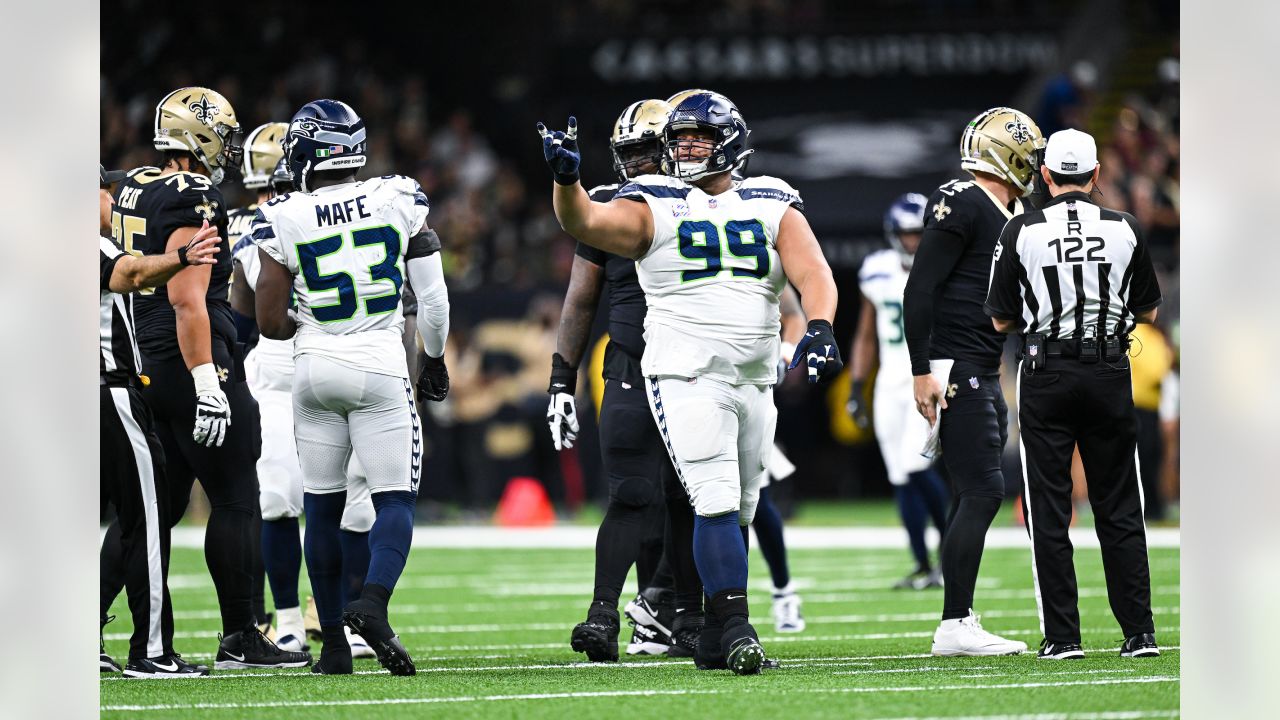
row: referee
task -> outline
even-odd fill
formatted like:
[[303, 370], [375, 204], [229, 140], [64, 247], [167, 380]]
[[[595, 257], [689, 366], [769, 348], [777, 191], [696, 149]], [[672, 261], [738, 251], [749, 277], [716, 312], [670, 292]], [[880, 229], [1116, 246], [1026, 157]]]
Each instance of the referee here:
[[1100, 541], [1110, 604], [1126, 638], [1119, 653], [1123, 657], [1156, 656], [1142, 494], [1136, 462], [1137, 419], [1132, 396], [1128, 336], [1137, 323], [1153, 323], [1162, 297], [1141, 231], [1132, 215], [1099, 207], [1090, 200], [1100, 172], [1094, 138], [1076, 130], [1062, 130], [1050, 136], [1041, 173], [1051, 198], [1042, 210], [1018, 216], [1006, 225], [996, 248], [985, 309], [1000, 332], [1020, 332], [1023, 339], [1018, 388], [1026, 516], [1033, 552], [1033, 571], [1043, 639], [1038, 657], [1053, 659], [1083, 658], [1076, 585], [1068, 528], [1072, 512], [1070, 471], [1073, 449], [1079, 446]]
[[[207, 265], [216, 262], [219, 240], [216, 227], [204, 227], [186, 247], [158, 256], [135, 257], [122, 251], [114, 242], [100, 235], [100, 421], [101, 431], [100, 488], [103, 498], [111, 500], [116, 508], [125, 562], [127, 595], [134, 626], [124, 675], [134, 677], [160, 677], [208, 675], [208, 667], [187, 664], [174, 652], [172, 608], [166, 583], [169, 552], [169, 521], [164, 515], [168, 505], [163, 478], [164, 457], [150, 411], [140, 392], [140, 358], [133, 331], [131, 292], [161, 285], [188, 265]], [[102, 231], [109, 231], [112, 223], [111, 196], [105, 187], [124, 178], [122, 172], [107, 172], [100, 167], [100, 210]], [[100, 671], [120, 671], [119, 666], [100, 648]]]

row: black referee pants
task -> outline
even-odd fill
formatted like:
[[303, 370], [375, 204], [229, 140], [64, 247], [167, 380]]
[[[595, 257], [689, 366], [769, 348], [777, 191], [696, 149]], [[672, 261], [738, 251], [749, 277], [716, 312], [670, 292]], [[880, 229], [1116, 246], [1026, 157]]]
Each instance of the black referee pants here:
[[1043, 636], [1052, 643], [1080, 643], [1080, 624], [1072, 545], [1067, 533], [1072, 513], [1070, 468], [1074, 447], [1079, 446], [1101, 548], [1110, 606], [1126, 637], [1154, 632], [1145, 528], [1136, 456], [1137, 424], [1127, 357], [1122, 368], [1102, 363], [1085, 364], [1076, 359], [1054, 357], [1032, 375], [1019, 374], [1019, 408], [1027, 525], [1033, 548], [1033, 569]]
[[170, 524], [167, 516], [168, 500], [164, 472], [164, 454], [155, 432], [151, 411], [136, 388], [101, 386], [100, 391], [100, 480], [102, 497], [115, 505], [123, 555], [124, 582], [133, 623], [129, 660], [160, 656], [172, 653], [173, 626], [172, 609], [166, 581], [170, 554]]

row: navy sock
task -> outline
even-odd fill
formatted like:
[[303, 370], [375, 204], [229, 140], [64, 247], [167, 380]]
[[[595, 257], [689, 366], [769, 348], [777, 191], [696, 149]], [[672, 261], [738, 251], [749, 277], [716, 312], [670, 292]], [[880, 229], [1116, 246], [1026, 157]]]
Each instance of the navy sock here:
[[412, 540], [415, 494], [408, 491], [373, 492], [372, 498], [376, 513], [376, 518], [369, 537], [370, 545], [370, 561], [365, 583], [380, 585], [389, 591], [393, 590], [404, 568]]
[[298, 591], [299, 576], [302, 560], [302, 548], [300, 539], [298, 518], [285, 517], [273, 520], [263, 520], [261, 537], [263, 562], [273, 598], [274, 608], [294, 608], [300, 605]]
[[304, 493], [304, 508], [307, 519], [304, 547], [306, 562], [321, 626], [335, 626], [341, 623], [342, 602], [342, 562], [339, 526], [346, 499], [346, 492], [322, 494]]
[[927, 520], [927, 513], [924, 501], [915, 487], [909, 484], [894, 486], [894, 491], [902, 522], [907, 532], [911, 550], [919, 570], [929, 570], [930, 566], [928, 551], [925, 539], [925, 531]]
[[694, 558], [708, 597], [713, 597], [722, 590], [745, 588], [747, 583], [747, 559], [746, 546], [739, 524], [739, 513], [736, 511], [714, 517], [695, 516], [693, 548]]
[[909, 474], [909, 482], [923, 498], [927, 511], [939, 533], [945, 534], [949, 509], [950, 497], [945, 482], [933, 468]]
[[344, 606], [351, 601], [359, 597], [364, 585], [370, 562], [370, 555], [369, 532], [358, 532], [342, 530], [340, 540], [342, 549], [343, 587], [343, 594], [342, 601]]
[[790, 583], [790, 579], [785, 542], [783, 535], [783, 522], [780, 514], [772, 500], [767, 488], [762, 488], [753, 524], [761, 552], [765, 559], [775, 588], [784, 588]]

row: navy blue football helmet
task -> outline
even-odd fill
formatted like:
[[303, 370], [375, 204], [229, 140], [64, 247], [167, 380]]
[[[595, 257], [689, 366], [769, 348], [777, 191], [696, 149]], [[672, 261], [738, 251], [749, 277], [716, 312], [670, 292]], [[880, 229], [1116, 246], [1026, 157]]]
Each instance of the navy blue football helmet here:
[[[743, 168], [748, 157], [754, 151], [749, 148], [748, 138], [750, 131], [736, 105], [726, 97], [718, 93], [701, 90], [688, 95], [676, 104], [670, 115], [663, 134], [665, 147], [663, 167], [664, 174], [687, 181], [693, 181], [707, 176]], [[709, 131], [713, 139], [705, 141], [677, 141], [679, 132], [690, 129]], [[677, 159], [680, 149], [691, 147], [708, 149], [709, 153], [707, 157], [694, 161]]]
[[896, 199], [886, 212], [884, 218], [884, 230], [886, 239], [901, 256], [904, 267], [911, 268], [915, 250], [907, 251], [899, 236], [904, 233], [922, 233], [924, 226], [924, 215], [928, 200], [924, 195], [917, 193], [907, 193]]
[[304, 192], [310, 192], [313, 173], [319, 171], [356, 169], [365, 165], [367, 144], [364, 122], [349, 105], [341, 101], [322, 99], [305, 104], [291, 119], [288, 131], [283, 142], [286, 160], [295, 187]]
[[288, 165], [287, 158], [282, 157], [276, 165], [270, 177], [270, 185], [273, 195], [279, 196], [293, 191], [294, 187], [293, 177]]

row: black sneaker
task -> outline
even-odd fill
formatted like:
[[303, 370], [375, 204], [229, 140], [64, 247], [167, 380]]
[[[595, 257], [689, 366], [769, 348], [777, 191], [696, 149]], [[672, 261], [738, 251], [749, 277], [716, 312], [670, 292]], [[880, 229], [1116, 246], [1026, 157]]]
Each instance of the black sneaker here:
[[661, 655], [666, 653], [671, 644], [671, 626], [675, 609], [663, 601], [673, 593], [659, 588], [646, 588], [624, 607], [624, 613], [633, 629], [632, 638], [626, 651], [628, 655]]
[[1037, 656], [1038, 659], [1062, 660], [1072, 659], [1082, 659], [1086, 656], [1080, 643], [1054, 643], [1044, 639], [1041, 644]]
[[571, 635], [571, 648], [576, 652], [585, 653], [590, 662], [618, 662], [618, 650], [619, 618], [616, 610], [601, 606], [593, 606], [585, 621], [575, 626]]
[[402, 676], [411, 676], [416, 674], [416, 667], [413, 660], [389, 624], [382, 610], [372, 600], [358, 599], [347, 604], [342, 615], [343, 623], [355, 633], [361, 636], [374, 651], [380, 664], [393, 675]]
[[176, 652], [165, 656], [135, 660], [130, 660], [124, 668], [123, 673], [125, 677], [157, 679], [188, 678], [208, 676], [210, 672], [208, 666], [196, 665], [184, 661]]
[[766, 659], [764, 648], [760, 644], [754, 628], [745, 622], [724, 630], [722, 640], [726, 665], [735, 675], [750, 675], [760, 673]]
[[1161, 655], [1153, 634], [1149, 633], [1142, 633], [1126, 639], [1121, 648], [1120, 653], [1120, 657], [1156, 657]]
[[106, 616], [101, 619], [100, 626], [100, 673], [114, 673], [121, 672], [122, 668], [105, 650], [105, 643], [102, 632], [105, 625], [115, 620], [115, 616]]
[[722, 647], [722, 640], [724, 628], [719, 619], [713, 612], [707, 611], [705, 615], [704, 623], [697, 642], [694, 657], [695, 666], [700, 670], [716, 670], [729, 669]]
[[308, 652], [297, 652], [283, 651], [264, 635], [256, 625], [251, 624], [243, 630], [220, 638], [219, 648], [215, 658], [214, 668], [220, 670], [237, 669], [292, 668], [306, 667], [312, 663], [312, 655]]
[[666, 653], [670, 657], [694, 657], [698, 647], [699, 639], [705, 620], [704, 614], [700, 611], [686, 611], [676, 615], [675, 619], [672, 624], [672, 640]]

